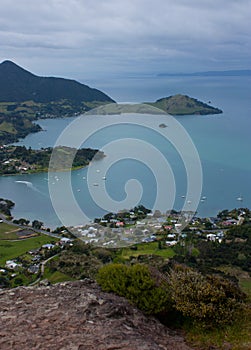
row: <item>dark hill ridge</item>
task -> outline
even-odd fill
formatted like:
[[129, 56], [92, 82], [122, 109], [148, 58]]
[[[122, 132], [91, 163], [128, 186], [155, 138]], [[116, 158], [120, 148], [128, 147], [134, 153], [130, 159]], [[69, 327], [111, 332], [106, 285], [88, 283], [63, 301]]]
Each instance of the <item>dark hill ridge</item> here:
[[91, 102], [95, 101], [106, 102], [114, 102], [111, 98], [99, 90], [91, 88], [74, 80], [51, 77], [43, 77], [37, 76], [31, 73], [12, 62], [7, 60], [0, 64], [0, 102], [18, 102], [31, 101], [45, 103], [62, 100], [64, 99], [79, 102]]

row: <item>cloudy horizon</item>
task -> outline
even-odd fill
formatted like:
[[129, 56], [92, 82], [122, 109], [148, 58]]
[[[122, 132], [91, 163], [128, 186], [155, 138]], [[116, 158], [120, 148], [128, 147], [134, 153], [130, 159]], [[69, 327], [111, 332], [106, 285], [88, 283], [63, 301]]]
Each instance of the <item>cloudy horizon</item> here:
[[31, 0], [1, 0], [0, 31], [0, 40], [1, 44], [0, 61], [9, 59], [38, 75], [59, 75], [67, 77], [91, 77], [130, 74], [156, 74], [164, 72], [190, 72], [214, 70], [251, 69], [250, 48], [251, 44], [249, 19], [251, 10], [251, 0], [243, 0], [238, 2], [231, 0], [212, 3], [208, 0], [201, 1], [197, 0], [179, 0], [175, 3], [169, 0], [156, 0], [152, 2], [145, 0], [124, 1], [107, 0], [103, 2], [96, 0], [46, 0], [38, 3]]

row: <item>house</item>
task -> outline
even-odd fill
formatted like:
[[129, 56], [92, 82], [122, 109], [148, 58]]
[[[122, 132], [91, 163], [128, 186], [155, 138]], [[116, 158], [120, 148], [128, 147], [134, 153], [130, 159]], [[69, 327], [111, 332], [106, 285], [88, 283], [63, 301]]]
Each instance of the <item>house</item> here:
[[54, 248], [54, 246], [56, 245], [52, 244], [48, 243], [50, 244], [44, 244], [42, 247], [42, 248], [50, 250], [50, 249]]
[[207, 240], [211, 241], [215, 242], [213, 241], [216, 241], [217, 237], [216, 234], [208, 234], [206, 235], [207, 239]]
[[30, 266], [29, 265], [28, 272], [29, 272], [33, 274], [37, 274], [39, 271], [39, 265], [35, 264]]
[[28, 251], [29, 254], [32, 255], [37, 255], [39, 253], [40, 249], [40, 248], [36, 249], [33, 249]]
[[92, 226], [91, 225], [88, 229], [89, 233], [94, 233], [98, 231], [97, 228], [96, 228]]
[[136, 224], [139, 225], [145, 225], [146, 223], [145, 222], [137, 221]]
[[88, 233], [87, 236], [89, 238], [95, 238], [96, 236], [96, 234], [94, 233]]
[[148, 234], [150, 231], [147, 229], [143, 229], [142, 232], [144, 234]]
[[60, 240], [60, 244], [68, 244], [72, 243], [73, 240], [69, 238], [65, 237], [62, 237]]
[[165, 241], [166, 245], [171, 246], [176, 245], [178, 242], [175, 240], [171, 241], [167, 241], [166, 242]]
[[117, 222], [116, 225], [116, 227], [123, 227], [124, 226], [124, 222]]
[[161, 229], [162, 227], [162, 225], [158, 224], [153, 226], [155, 227], [153, 228], [157, 229]]
[[89, 232], [86, 228], [85, 230], [81, 230], [81, 232], [82, 236], [86, 236]]
[[5, 266], [6, 268], [14, 270], [21, 266], [22, 265], [18, 264], [12, 260], [7, 260]]
[[220, 231], [217, 233], [217, 237], [222, 238], [224, 237], [224, 232], [223, 231]]
[[224, 226], [236, 225], [238, 222], [238, 220], [234, 219], [229, 219], [225, 221], [222, 223]]

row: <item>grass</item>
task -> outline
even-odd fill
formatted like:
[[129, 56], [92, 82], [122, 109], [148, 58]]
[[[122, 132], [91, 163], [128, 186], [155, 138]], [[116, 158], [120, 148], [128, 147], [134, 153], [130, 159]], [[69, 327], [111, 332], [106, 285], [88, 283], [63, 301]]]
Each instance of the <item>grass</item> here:
[[0, 224], [0, 240], [7, 240], [18, 239], [18, 236], [15, 234], [20, 230], [17, 227], [3, 222], [1, 223]]
[[59, 271], [53, 271], [53, 272], [47, 267], [45, 267], [45, 269], [43, 279], [48, 279], [51, 283], [55, 283], [69, 281], [75, 280], [73, 278]]
[[251, 349], [251, 311], [250, 307], [242, 311], [242, 312], [233, 324], [227, 326], [223, 328], [217, 327], [211, 330], [206, 330], [198, 325], [198, 326], [191, 325], [186, 328], [186, 338], [188, 342], [194, 347], [200, 349], [216, 349], [223, 350], [227, 349], [236, 350], [247, 350]]
[[2, 131], [13, 134], [16, 134], [17, 132], [12, 123], [9, 123], [4, 121], [4, 123], [3, 121], [0, 125], [0, 131]]
[[235, 266], [221, 266], [216, 269], [223, 271], [226, 274], [236, 277], [238, 279], [240, 288], [247, 294], [250, 300], [251, 300], [251, 278], [248, 272], [244, 271], [240, 268]]
[[136, 257], [140, 255], [155, 255], [160, 256], [164, 258], [169, 258], [174, 256], [175, 254], [172, 248], [167, 248], [159, 249], [158, 246], [158, 242], [152, 242], [150, 243], [146, 243], [138, 244], [136, 245], [137, 249], [138, 250], [133, 250], [129, 248], [123, 248], [121, 253], [121, 257], [125, 259], [128, 259], [133, 256]]
[[239, 280], [239, 284], [242, 289], [248, 296], [251, 301], [251, 277], [248, 278], [240, 278]]
[[0, 241], [0, 266], [4, 266], [6, 261], [6, 260], [10, 260], [16, 258], [21, 255], [25, 254], [27, 251], [41, 247], [44, 244], [52, 242], [56, 240], [56, 239], [45, 235], [41, 235], [39, 236], [18, 241], [3, 241], [5, 240]]

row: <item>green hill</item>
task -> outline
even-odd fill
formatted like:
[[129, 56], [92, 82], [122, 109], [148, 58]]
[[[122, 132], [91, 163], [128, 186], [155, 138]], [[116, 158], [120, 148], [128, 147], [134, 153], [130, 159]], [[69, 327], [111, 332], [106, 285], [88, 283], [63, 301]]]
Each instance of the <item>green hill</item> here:
[[67, 99], [77, 102], [92, 102], [96, 101], [105, 102], [114, 102], [111, 98], [99, 90], [91, 88], [74, 80], [52, 77], [43, 77], [37, 76], [20, 67], [11, 61], [5, 61], [0, 64], [0, 102], [17, 102], [32, 101], [40, 103], [45, 103]]
[[170, 114], [175, 115], [190, 115], [194, 114], [203, 115], [214, 114], [218, 114], [222, 113], [222, 110], [211, 106], [212, 105], [207, 104], [185, 95], [178, 94], [176, 95], [159, 99], [155, 102], [149, 104], [157, 108], [159, 108]]
[[8, 116], [25, 117], [32, 119], [41, 118], [70, 116], [80, 114], [100, 105], [114, 102], [109, 96], [98, 90], [89, 87], [74, 80], [52, 77], [43, 77], [37, 76], [31, 73], [10, 61], [5, 61], [0, 64], [0, 114]]
[[32, 123], [32, 121], [41, 118], [66, 117], [80, 114], [100, 105], [114, 102], [109, 96], [98, 90], [73, 80], [51, 77], [41, 77], [33, 74], [10, 61], [5, 61], [0, 64], [0, 144], [8, 143], [16, 141], [21, 137], [24, 137], [31, 132], [35, 132], [41, 130], [39, 126]]

